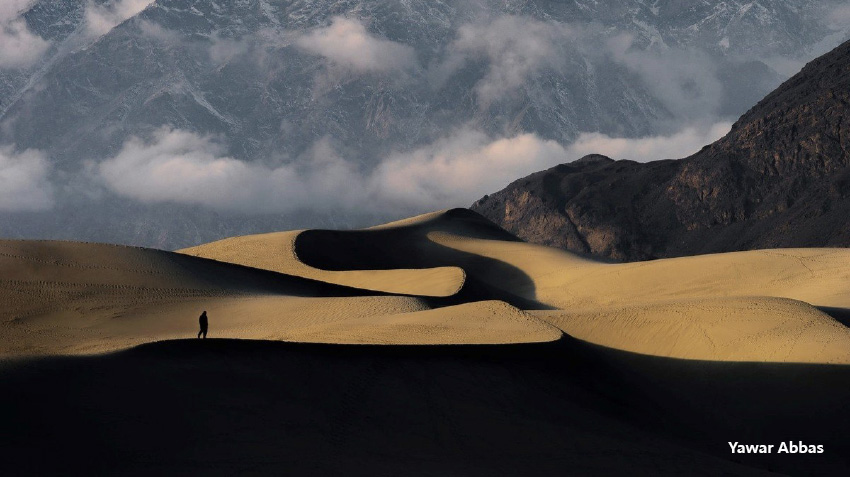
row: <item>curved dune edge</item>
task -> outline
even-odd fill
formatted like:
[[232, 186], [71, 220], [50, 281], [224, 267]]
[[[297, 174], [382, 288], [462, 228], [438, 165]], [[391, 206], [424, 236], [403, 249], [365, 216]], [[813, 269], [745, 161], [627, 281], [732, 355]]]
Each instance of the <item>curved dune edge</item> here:
[[611, 307], [685, 300], [726, 297], [769, 296], [799, 300], [816, 306], [850, 308], [850, 249], [828, 248], [758, 250], [704, 255], [628, 263], [602, 263], [568, 252], [540, 245], [493, 240], [475, 239], [444, 233], [430, 233], [428, 239], [446, 247], [500, 261], [522, 270], [530, 280], [537, 301], [562, 309]]
[[[197, 316], [202, 309], [208, 311], [210, 319], [209, 337], [338, 344], [415, 345], [512, 344], [555, 341], [563, 335], [559, 329], [505, 303], [496, 301], [471, 303], [431, 310], [419, 298], [398, 296], [376, 297], [338, 297], [326, 298], [262, 295], [235, 297], [188, 297], [178, 300], [143, 305], [129, 303], [118, 297], [69, 303], [70, 309], [62, 311], [54, 310], [20, 323], [0, 323], [0, 357], [18, 356], [95, 354], [120, 350], [155, 341], [194, 338], [197, 331]], [[79, 311], [83, 306], [90, 307], [84, 314]]]
[[723, 298], [551, 313], [535, 312], [535, 316], [552, 324], [574, 338], [611, 348], [654, 356], [694, 360], [803, 363], [850, 364], [850, 329], [806, 303], [782, 298], [766, 297]]
[[[703, 360], [820, 363], [850, 363], [848, 329], [813, 306], [850, 310], [850, 249], [793, 249], [740, 252], [621, 264], [601, 263], [555, 249], [521, 242], [469, 211], [451, 209], [360, 231], [300, 231], [236, 237], [174, 253], [139, 248], [67, 242], [0, 241], [0, 356], [95, 353], [120, 349], [151, 341], [195, 336], [199, 311], [209, 311], [211, 337], [351, 344], [501, 344], [553, 341], [563, 334], [608, 347], [656, 356]], [[560, 307], [560, 311], [525, 312], [539, 304]]]
[[447, 266], [412, 269], [344, 270], [340, 271], [324, 270], [306, 264], [299, 259], [295, 250], [295, 241], [303, 231], [291, 231], [235, 237], [176, 251], [179, 253], [257, 268], [365, 290], [396, 294], [435, 297], [446, 297], [454, 295], [463, 287], [466, 277], [465, 272], [459, 267]]
[[300, 328], [287, 333], [287, 340], [312, 343], [347, 344], [413, 345], [509, 344], [548, 342], [559, 340], [563, 334], [559, 329], [506, 303], [494, 300], [470, 303], [423, 311], [350, 319]]
[[198, 328], [197, 317], [203, 309], [209, 312], [211, 337], [293, 341], [388, 344], [479, 344], [550, 341], [561, 336], [561, 331], [502, 302], [476, 302], [433, 311], [423, 298], [411, 296], [349, 296], [351, 291], [326, 283], [167, 252], [138, 248], [66, 242], [0, 241], [0, 357], [66, 354], [91, 354], [118, 350], [153, 341], [195, 337]]

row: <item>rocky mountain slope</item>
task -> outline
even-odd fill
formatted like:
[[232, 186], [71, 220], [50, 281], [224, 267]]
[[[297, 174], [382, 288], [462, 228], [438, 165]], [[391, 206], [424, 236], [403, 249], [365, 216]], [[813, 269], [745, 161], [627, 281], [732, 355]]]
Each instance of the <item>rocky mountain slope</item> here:
[[[43, 53], [26, 63], [0, 65], [0, 146], [16, 154], [31, 150], [43, 156], [55, 206], [44, 211], [0, 206], [0, 237], [96, 239], [173, 248], [231, 235], [284, 228], [370, 224], [388, 219], [381, 210], [335, 212], [335, 207], [311, 208], [327, 192], [314, 187], [304, 206], [262, 204], [264, 210], [226, 208], [214, 200], [144, 197], [105, 181], [97, 166], [128, 151], [151, 154], [157, 131], [168, 128], [205, 146], [215, 142], [213, 159], [224, 158], [257, 167], [302, 169], [329, 157], [339, 157], [352, 174], [370, 174], [387, 156], [398, 157], [443, 141], [456, 130], [470, 130], [494, 139], [526, 133], [567, 145], [584, 131], [629, 138], [674, 132], [681, 124], [736, 116], [782, 81], [795, 63], [847, 33], [827, 20], [834, 3], [791, 0], [681, 2], [677, 0], [610, 1], [441, 1], [325, 0], [216, 2], [207, 0], [43, 0], [26, 3], [19, 20], [34, 37], [46, 42]], [[344, 49], [351, 44], [361, 45], [359, 52]], [[134, 155], [134, 164], [151, 159]], [[180, 150], [192, 158], [208, 156]]]
[[591, 156], [522, 178], [501, 191], [476, 202], [472, 208], [524, 239], [617, 260], [637, 260], [759, 248], [794, 247], [850, 246], [850, 80], [850, 41], [812, 62], [742, 116], [726, 136], [686, 159], [642, 163]]

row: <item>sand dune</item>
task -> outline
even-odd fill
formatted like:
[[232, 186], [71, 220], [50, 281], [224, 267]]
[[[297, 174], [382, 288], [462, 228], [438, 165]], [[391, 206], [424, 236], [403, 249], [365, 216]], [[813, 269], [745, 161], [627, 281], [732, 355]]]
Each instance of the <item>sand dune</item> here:
[[553, 324], [575, 338], [612, 348], [656, 356], [703, 360], [817, 363], [850, 363], [850, 329], [805, 302], [771, 297], [736, 297], [601, 308], [557, 313], [538, 313], [539, 317]]
[[[850, 337], [845, 326], [813, 307], [850, 308], [850, 251], [843, 249], [790, 249], [741, 252], [623, 264], [603, 263], [560, 250], [521, 242], [465, 210], [425, 215], [365, 230], [349, 231], [305, 231], [283, 236], [270, 235], [232, 238], [226, 254], [218, 244], [200, 246], [183, 252], [272, 270], [280, 261], [272, 254], [263, 256], [261, 250], [281, 249], [277, 241], [285, 238], [283, 249], [290, 258], [287, 267], [276, 269], [330, 281], [331, 273], [352, 273], [372, 267], [384, 274], [394, 266], [409, 269], [411, 274], [437, 267], [460, 267], [466, 274], [465, 286], [478, 285], [477, 292], [522, 308], [566, 310], [532, 314], [575, 337], [604, 346], [653, 355], [692, 359], [747, 361], [849, 363]], [[318, 333], [304, 339], [318, 340]]]
[[[0, 367], [0, 409], [13, 411], [0, 414], [0, 457], [5, 475], [449, 475], [479, 476], [646, 475], [846, 475], [849, 444], [845, 430], [850, 423], [848, 366], [712, 362], [663, 359], [610, 350], [565, 339], [553, 343], [501, 346], [343, 346], [218, 339], [166, 341], [99, 356], [40, 358]], [[818, 455], [730, 455], [725, 440], [776, 443], [794, 439], [825, 445], [828, 452]]]
[[482, 301], [417, 312], [392, 314], [381, 316], [352, 317], [343, 322], [321, 323], [291, 331], [292, 341], [347, 344], [405, 344], [409, 345], [436, 344], [495, 344], [547, 342], [559, 339], [562, 334], [559, 329], [533, 317], [504, 302], [496, 301]]
[[447, 247], [501, 261], [522, 270], [534, 286], [531, 298], [562, 308], [593, 306], [610, 306], [717, 297], [772, 296], [804, 301], [816, 306], [850, 307], [850, 249], [789, 249], [763, 250], [706, 255], [621, 264], [595, 262], [568, 252], [532, 244], [487, 240], [473, 240], [453, 234], [429, 234], [430, 239]]
[[[307, 230], [231, 238], [176, 253], [111, 245], [34, 241], [0, 241], [0, 359], [0, 379], [13, 391], [0, 393], [0, 424], [7, 430], [0, 451], [13, 473], [123, 473], [158, 474], [203, 469], [203, 473], [328, 473], [409, 474], [411, 468], [434, 474], [494, 475], [629, 474], [639, 475], [752, 474], [759, 471], [847, 475], [846, 438], [850, 330], [828, 314], [850, 316], [850, 251], [841, 249], [764, 250], [625, 264], [602, 263], [562, 251], [524, 243], [467, 210], [452, 210], [356, 231]], [[751, 455], [730, 457], [725, 440], [776, 443], [792, 438], [826, 446], [829, 452], [807, 461], [794, 456]], [[195, 340], [200, 310], [209, 312], [211, 339]], [[56, 449], [57, 459], [40, 459], [44, 448]], [[105, 460], [90, 460], [90, 448]]]
[[0, 241], [1, 354], [89, 353], [123, 348], [148, 341], [193, 336], [201, 309], [210, 312], [212, 336], [328, 343], [373, 344], [472, 344], [541, 342], [559, 339], [561, 331], [581, 340], [621, 350], [666, 357], [715, 360], [818, 363], [850, 363], [850, 335], [846, 327], [820, 310], [850, 310], [850, 251], [842, 249], [797, 249], [742, 252], [623, 264], [603, 263], [551, 248], [524, 243], [468, 210], [458, 209], [416, 217], [369, 229], [348, 231], [311, 230], [236, 237], [172, 253], [137, 248], [63, 242]]
[[414, 269], [354, 270], [324, 270], [306, 265], [295, 254], [295, 240], [302, 231], [292, 231], [230, 238], [197, 247], [180, 250], [184, 254], [207, 258], [314, 279], [330, 283], [395, 294], [440, 297], [450, 296], [458, 292], [464, 283], [465, 275], [461, 268], [452, 266]]
[[[280, 254], [267, 253], [271, 260], [288, 255], [289, 259], [276, 261], [269, 271], [156, 250], [98, 244], [39, 241], [0, 241], [0, 352], [0, 356], [85, 353], [109, 351], [156, 340], [192, 337], [197, 329], [197, 316], [205, 309], [211, 317], [211, 336], [251, 339], [360, 343], [451, 344], [537, 342], [558, 339], [559, 330], [504, 303], [468, 303], [446, 302], [439, 306], [457, 304], [436, 312], [419, 314], [435, 306], [428, 298], [454, 295], [466, 284], [463, 269], [451, 266], [405, 270], [401, 269], [328, 272], [305, 265], [292, 256], [294, 234], [283, 233], [253, 238], [257, 243], [282, 243]], [[235, 241], [213, 244], [213, 249], [228, 252]], [[250, 246], [244, 263], [253, 265]], [[358, 289], [344, 284], [363, 285]]]

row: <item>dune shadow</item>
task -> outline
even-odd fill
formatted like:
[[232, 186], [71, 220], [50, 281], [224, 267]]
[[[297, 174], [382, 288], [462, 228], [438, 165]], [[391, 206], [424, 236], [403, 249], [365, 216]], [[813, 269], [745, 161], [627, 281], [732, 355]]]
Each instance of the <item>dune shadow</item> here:
[[[426, 299], [435, 306], [443, 306], [481, 300], [501, 300], [522, 309], [554, 309], [549, 306], [536, 301], [535, 287], [531, 278], [521, 269], [499, 260], [453, 249], [431, 241], [426, 235], [431, 232], [443, 232], [459, 234], [468, 237], [494, 240], [521, 241], [474, 212], [463, 209], [452, 209], [437, 219], [411, 225], [398, 227], [344, 231], [314, 229], [301, 232], [295, 239], [294, 248], [298, 259], [309, 266], [325, 270], [341, 271], [346, 270], [368, 270], [409, 269], [454, 266], [466, 271], [466, 280], [461, 290], [452, 297]], [[500, 281], [504, 286], [494, 285]], [[521, 290], [517, 294], [511, 290]]]
[[836, 307], [816, 306], [815, 308], [825, 313], [839, 322], [846, 326], [850, 327], [850, 309], [846, 308]]
[[[566, 473], [652, 475], [755, 475], [768, 470], [798, 474], [847, 475], [850, 446], [844, 436], [850, 417], [846, 404], [850, 391], [850, 366], [689, 361], [645, 356], [600, 347], [566, 337], [556, 342], [536, 344], [436, 346], [391, 346], [307, 344], [223, 339], [165, 341], [101, 356], [30, 359], [1, 363], [0, 375], [5, 391], [0, 394], [0, 457], [10, 473], [212, 473], [363, 474], [562, 475]], [[825, 445], [825, 455], [730, 455], [728, 441], [777, 444], [789, 440]]]

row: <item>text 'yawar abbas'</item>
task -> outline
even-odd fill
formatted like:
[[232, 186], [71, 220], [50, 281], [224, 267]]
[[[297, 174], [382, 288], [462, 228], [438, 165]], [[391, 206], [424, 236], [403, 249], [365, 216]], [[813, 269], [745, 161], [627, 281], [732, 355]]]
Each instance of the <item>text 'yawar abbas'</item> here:
[[[801, 454], [808, 453], [824, 453], [824, 449], [823, 445], [807, 445], [800, 441], [797, 444], [792, 441], [780, 443], [775, 453]], [[741, 444], [729, 441], [728, 443], [733, 454], [752, 454], [756, 453], [763, 454], [771, 454], [776, 446], [772, 444], [767, 445], [763, 444]]]

